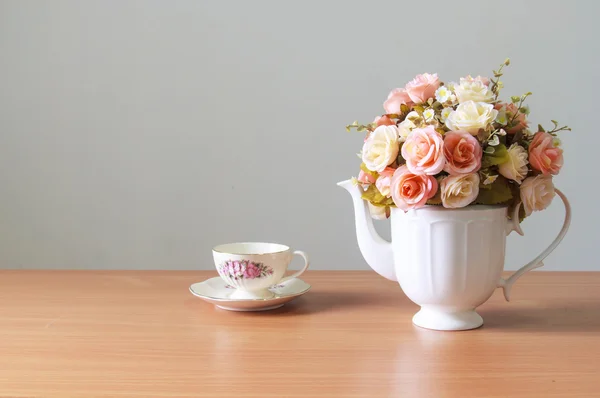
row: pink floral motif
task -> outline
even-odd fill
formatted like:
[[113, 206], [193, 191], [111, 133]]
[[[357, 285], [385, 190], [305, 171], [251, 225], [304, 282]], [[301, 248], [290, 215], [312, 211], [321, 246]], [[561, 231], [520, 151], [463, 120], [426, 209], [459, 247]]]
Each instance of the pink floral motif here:
[[272, 268], [261, 263], [257, 263], [246, 260], [239, 261], [233, 260], [228, 260], [220, 265], [219, 272], [235, 280], [244, 279], [252, 279], [264, 277], [273, 274], [273, 270]]

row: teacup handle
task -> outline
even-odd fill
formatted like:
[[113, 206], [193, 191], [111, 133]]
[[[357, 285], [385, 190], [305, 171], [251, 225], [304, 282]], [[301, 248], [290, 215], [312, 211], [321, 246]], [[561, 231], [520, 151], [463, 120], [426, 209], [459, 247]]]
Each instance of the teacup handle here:
[[309, 266], [310, 263], [307, 255], [304, 251], [297, 250], [293, 252], [294, 255], [298, 255], [302, 257], [303, 258], [305, 263], [302, 269], [289, 276], [283, 278], [277, 283], [280, 284], [285, 283], [285, 282], [298, 277], [306, 271]]
[[[565, 207], [565, 218], [562, 228], [557, 236], [551, 244], [540, 254], [533, 260], [514, 273], [506, 280], [501, 278], [497, 286], [502, 288], [506, 301], [510, 301], [510, 295], [513, 284], [524, 274], [529, 271], [544, 265], [543, 261], [558, 245], [564, 237], [568, 230], [571, 220], [571, 207], [569, 202], [565, 195], [560, 190], [555, 189], [555, 191], [562, 200]], [[520, 202], [515, 208], [510, 220], [507, 220], [506, 233], [507, 235], [514, 231], [523, 236], [524, 234], [519, 223], [519, 211], [521, 204]]]

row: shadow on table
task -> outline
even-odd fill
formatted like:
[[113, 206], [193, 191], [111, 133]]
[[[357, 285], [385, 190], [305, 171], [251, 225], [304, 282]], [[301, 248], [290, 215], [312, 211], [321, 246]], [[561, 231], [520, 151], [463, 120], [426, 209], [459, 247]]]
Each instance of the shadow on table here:
[[304, 295], [286, 304], [282, 307], [274, 310], [264, 312], [264, 314], [291, 315], [298, 315], [324, 312], [343, 311], [365, 307], [369, 307], [376, 311], [382, 308], [398, 308], [400, 300], [408, 300], [405, 296], [401, 295], [392, 296], [384, 294], [378, 297], [368, 296], [367, 298], [363, 292], [339, 291], [309, 291]]
[[556, 305], [548, 305], [544, 307], [528, 308], [517, 307], [510, 308], [510, 304], [506, 308], [500, 309], [478, 310], [484, 319], [484, 328], [520, 331], [566, 332], [596, 332], [600, 331], [600, 303], [591, 303], [572, 305], [562, 303], [556, 303]]

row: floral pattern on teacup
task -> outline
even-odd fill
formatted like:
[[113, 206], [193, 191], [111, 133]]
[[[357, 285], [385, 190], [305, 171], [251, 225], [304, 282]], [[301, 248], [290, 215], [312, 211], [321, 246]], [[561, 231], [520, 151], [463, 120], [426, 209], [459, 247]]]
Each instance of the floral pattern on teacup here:
[[272, 275], [274, 271], [271, 267], [267, 266], [262, 263], [256, 263], [252, 261], [242, 260], [243, 261], [229, 260], [222, 263], [219, 267], [219, 272], [235, 280], [244, 279], [254, 279]]

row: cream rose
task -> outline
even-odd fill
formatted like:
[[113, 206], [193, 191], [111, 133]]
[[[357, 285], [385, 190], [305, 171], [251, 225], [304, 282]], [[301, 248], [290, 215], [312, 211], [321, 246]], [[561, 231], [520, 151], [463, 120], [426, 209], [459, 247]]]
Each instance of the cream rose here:
[[515, 143], [510, 146], [507, 151], [508, 153], [508, 161], [499, 165], [499, 173], [507, 178], [515, 181], [520, 184], [527, 175], [528, 171], [528, 156], [527, 151], [521, 146]]
[[551, 176], [537, 175], [538, 176], [526, 178], [520, 186], [520, 196], [526, 215], [529, 216], [534, 211], [542, 210], [548, 207], [554, 198], [555, 191]]
[[386, 206], [375, 206], [368, 202], [368, 205], [370, 212], [372, 218], [378, 220], [383, 220], [388, 218], [390, 214], [390, 208]]
[[372, 132], [364, 143], [362, 150], [362, 160], [368, 169], [372, 171], [381, 172], [390, 164], [394, 162], [397, 158], [399, 150], [399, 141], [398, 143], [399, 132], [396, 126], [381, 125]]
[[480, 129], [485, 129], [488, 125], [494, 121], [498, 113], [492, 104], [489, 104], [481, 102], [467, 101], [460, 104], [455, 111], [451, 112], [446, 121], [445, 124], [449, 129], [454, 131], [461, 130], [466, 131], [475, 136]]
[[473, 202], [477, 197], [479, 193], [479, 186], [480, 180], [477, 173], [473, 173], [467, 174], [453, 176], [449, 176], [443, 179], [440, 185], [442, 203], [445, 208], [461, 208], [466, 206]]
[[490, 80], [480, 77], [473, 78], [469, 76], [460, 79], [460, 84], [454, 86], [454, 91], [460, 104], [469, 101], [490, 103], [494, 98], [494, 94], [488, 86]]

